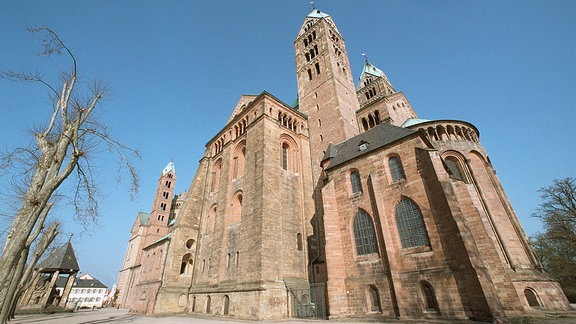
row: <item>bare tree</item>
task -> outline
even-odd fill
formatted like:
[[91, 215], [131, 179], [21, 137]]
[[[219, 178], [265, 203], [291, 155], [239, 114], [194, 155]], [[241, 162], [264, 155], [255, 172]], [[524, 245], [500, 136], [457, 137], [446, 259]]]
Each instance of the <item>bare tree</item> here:
[[20, 283], [23, 273], [14, 271], [23, 256], [23, 252], [30, 247], [29, 243], [35, 239], [44, 226], [45, 216], [58, 195], [57, 190], [71, 174], [76, 173], [73, 193], [71, 198], [78, 220], [87, 221], [96, 220], [98, 213], [97, 187], [92, 174], [91, 161], [101, 148], [105, 148], [116, 155], [120, 161], [120, 170], [127, 170], [131, 180], [131, 189], [134, 193], [138, 187], [138, 177], [131, 162], [132, 158], [139, 158], [138, 152], [123, 145], [111, 137], [108, 128], [96, 120], [93, 113], [107, 92], [107, 88], [100, 82], [94, 82], [87, 94], [77, 89], [77, 62], [75, 56], [54, 31], [46, 27], [28, 29], [32, 32], [42, 32], [45, 36], [41, 55], [66, 54], [71, 60], [71, 66], [67, 73], [61, 73], [61, 87], [54, 87], [39, 72], [25, 73], [10, 71], [0, 73], [0, 78], [18, 81], [26, 81], [40, 84], [48, 88], [53, 102], [48, 119], [43, 125], [35, 130], [34, 137], [35, 141], [26, 147], [19, 147], [3, 155], [1, 168], [13, 170], [18, 169], [23, 184], [20, 188], [21, 202], [6, 234], [5, 242], [0, 259], [0, 308], [5, 309], [12, 304], [12, 298], [8, 298], [9, 288]]
[[572, 302], [576, 302], [576, 179], [572, 177], [559, 180], [555, 180], [551, 186], [545, 187], [540, 190], [542, 202], [539, 207], [531, 216], [542, 219], [544, 226], [544, 231], [533, 236], [532, 241], [536, 252], [546, 270], [554, 277], [558, 280], [568, 298]]

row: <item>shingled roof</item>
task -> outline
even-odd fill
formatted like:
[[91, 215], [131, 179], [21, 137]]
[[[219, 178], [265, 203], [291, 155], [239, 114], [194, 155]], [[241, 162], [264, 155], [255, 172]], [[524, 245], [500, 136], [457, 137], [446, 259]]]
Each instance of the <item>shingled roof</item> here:
[[[73, 288], [102, 288], [106, 289], [109, 288], [97, 279], [94, 278], [90, 279], [74, 278]], [[56, 283], [56, 287], [65, 287], [67, 282], [68, 278], [64, 277], [59, 277]]]
[[330, 144], [324, 156], [323, 161], [330, 160], [329, 164], [324, 168], [327, 170], [360, 156], [375, 150], [399, 140], [417, 133], [417, 131], [396, 126], [389, 124], [381, 124], [346, 141], [336, 145]]
[[70, 241], [59, 248], [55, 251], [45, 260], [37, 267], [42, 272], [50, 272], [59, 271], [62, 273], [70, 273], [79, 271], [79, 266], [72, 246]]

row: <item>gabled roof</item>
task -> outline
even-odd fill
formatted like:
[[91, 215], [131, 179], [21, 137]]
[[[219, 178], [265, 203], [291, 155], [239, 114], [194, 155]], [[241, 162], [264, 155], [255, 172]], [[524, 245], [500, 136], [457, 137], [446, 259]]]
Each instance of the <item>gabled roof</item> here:
[[[98, 280], [93, 278], [91, 279], [87, 279], [75, 278], [72, 288], [105, 288], [103, 289], [109, 288], [108, 287]], [[68, 278], [64, 277], [59, 277], [56, 282], [56, 287], [60, 288], [64, 288], [67, 282]]]
[[235, 107], [228, 121], [228, 123], [230, 122], [238, 115], [253, 101], [259, 96], [257, 95], [249, 95], [245, 94], [240, 97], [240, 98]]
[[350, 139], [337, 145], [330, 144], [322, 161], [331, 160], [325, 169], [327, 170], [360, 156], [375, 150], [399, 140], [417, 133], [417, 131], [396, 126], [389, 124], [381, 124]]
[[37, 267], [42, 272], [56, 271], [57, 270], [63, 273], [68, 273], [77, 272], [80, 270], [74, 251], [70, 242], [68, 242], [56, 250], [45, 260]]

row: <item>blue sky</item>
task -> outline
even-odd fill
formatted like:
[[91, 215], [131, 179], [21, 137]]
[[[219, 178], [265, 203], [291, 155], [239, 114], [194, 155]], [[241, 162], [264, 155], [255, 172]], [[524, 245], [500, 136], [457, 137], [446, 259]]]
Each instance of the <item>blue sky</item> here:
[[[174, 161], [177, 174], [176, 193], [188, 189], [207, 141], [224, 126], [241, 94], [258, 94], [265, 90], [289, 104], [297, 95], [293, 42], [305, 17], [312, 9], [308, 1], [83, 1], [0, 1], [0, 70], [43, 70], [48, 79], [57, 82], [57, 72], [68, 63], [63, 57], [43, 58], [33, 55], [39, 50], [41, 37], [26, 32], [26, 27], [44, 25], [54, 29], [75, 53], [83, 81], [102, 80], [110, 85], [111, 92], [98, 113], [100, 119], [112, 128], [113, 136], [129, 146], [140, 149], [143, 159], [135, 162], [141, 178], [141, 191], [131, 202], [127, 182], [116, 184], [116, 167], [112, 160], [100, 159], [95, 161], [102, 193], [100, 222], [87, 234], [74, 236], [73, 242], [81, 269], [111, 286], [116, 280], [122, 263], [131, 226], [138, 211], [150, 211], [159, 174], [170, 160]], [[359, 79], [365, 52], [372, 63], [384, 71], [396, 89], [403, 91], [421, 118], [466, 120], [479, 128], [481, 140], [528, 235], [540, 230], [541, 224], [530, 216], [539, 203], [538, 189], [551, 183], [553, 179], [576, 176], [576, 1], [551, 1], [316, 1], [317, 8], [331, 15], [345, 39], [354, 78]], [[38, 86], [0, 80], [0, 144], [2, 148], [26, 144], [27, 128], [43, 120], [50, 108], [46, 90]], [[53, 213], [64, 222], [64, 233], [79, 233], [80, 227], [71, 220], [70, 211], [64, 205]], [[0, 180], [3, 191], [11, 179], [4, 175]]]

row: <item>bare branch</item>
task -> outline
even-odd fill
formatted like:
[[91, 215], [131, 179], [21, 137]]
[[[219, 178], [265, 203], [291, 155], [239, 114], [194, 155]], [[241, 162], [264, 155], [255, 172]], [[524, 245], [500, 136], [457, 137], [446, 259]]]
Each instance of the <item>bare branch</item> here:
[[13, 81], [30, 82], [37, 82], [42, 84], [49, 88], [56, 96], [59, 92], [43, 79], [43, 75], [39, 71], [31, 72], [32, 73], [15, 72], [11, 70], [7, 70], [9, 71], [0, 72], [0, 79], [5, 79]]
[[71, 51], [64, 43], [54, 31], [49, 28], [45, 26], [40, 27], [29, 27], [28, 31], [33, 33], [42, 32], [46, 32], [49, 36], [42, 41], [43, 50], [39, 55], [45, 56], [49, 56], [53, 54], [61, 54], [63, 48], [73, 61], [73, 74], [76, 75], [77, 67], [77, 62], [75, 57]]

